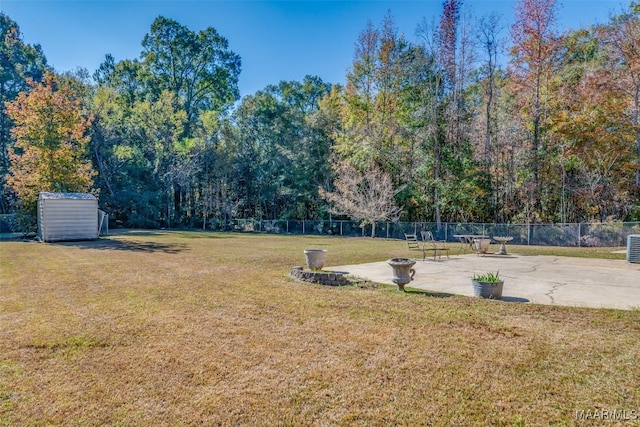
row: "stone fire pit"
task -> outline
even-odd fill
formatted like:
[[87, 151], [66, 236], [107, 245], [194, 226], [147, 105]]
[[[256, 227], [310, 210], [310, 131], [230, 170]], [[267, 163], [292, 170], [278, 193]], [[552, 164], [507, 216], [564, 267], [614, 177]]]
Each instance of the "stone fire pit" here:
[[326, 271], [322, 271], [304, 270], [302, 266], [296, 266], [291, 268], [290, 274], [293, 279], [304, 282], [311, 283], [316, 283], [331, 286], [342, 286], [352, 284], [346, 276], [348, 274], [344, 272]]

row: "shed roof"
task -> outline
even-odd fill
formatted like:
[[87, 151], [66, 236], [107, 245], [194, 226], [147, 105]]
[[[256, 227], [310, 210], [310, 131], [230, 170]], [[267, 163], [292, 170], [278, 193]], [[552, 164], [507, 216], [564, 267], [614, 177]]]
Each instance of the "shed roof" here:
[[86, 200], [96, 200], [96, 198], [93, 194], [87, 193], [64, 193], [44, 192], [40, 192], [39, 197], [41, 199], [63, 199]]

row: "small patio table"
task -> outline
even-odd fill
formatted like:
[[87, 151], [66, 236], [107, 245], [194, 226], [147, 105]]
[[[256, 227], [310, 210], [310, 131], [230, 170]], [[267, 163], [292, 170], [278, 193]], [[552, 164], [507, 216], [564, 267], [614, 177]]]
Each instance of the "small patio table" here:
[[459, 253], [468, 245], [470, 250], [475, 251], [474, 246], [474, 239], [482, 239], [490, 237], [485, 235], [463, 234], [456, 234], [452, 237], [458, 238], [461, 244], [460, 248]]

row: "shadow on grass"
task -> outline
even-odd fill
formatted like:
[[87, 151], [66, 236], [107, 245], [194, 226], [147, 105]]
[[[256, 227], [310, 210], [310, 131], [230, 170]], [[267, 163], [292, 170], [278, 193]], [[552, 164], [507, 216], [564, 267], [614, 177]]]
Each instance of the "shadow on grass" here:
[[[454, 294], [443, 292], [428, 291], [420, 289], [405, 287], [405, 293], [409, 294], [422, 295], [435, 298], [447, 298], [457, 296]], [[512, 296], [504, 296], [497, 301], [509, 302], [516, 303], [528, 303], [531, 301], [525, 298]]]
[[509, 302], [522, 303], [529, 303], [530, 301], [529, 299], [518, 297], [503, 296], [501, 299], [501, 301]]
[[103, 237], [116, 236], [155, 236], [166, 235], [166, 231], [165, 233], [164, 230], [151, 230], [129, 229], [110, 229], [108, 234]]
[[520, 257], [518, 255], [506, 254], [502, 255], [495, 253], [489, 253], [481, 255], [480, 254], [479, 258], [487, 258], [506, 259], [515, 259]]
[[405, 293], [410, 294], [420, 295], [437, 298], [446, 298], [453, 297], [456, 295], [450, 293], [440, 292], [428, 291], [420, 289], [405, 287]]
[[233, 236], [226, 235], [224, 231], [201, 230], [187, 229], [156, 229], [152, 230], [130, 229], [112, 229], [106, 237], [111, 236], [165, 236], [170, 235], [179, 236], [180, 238], [199, 239], [222, 238], [229, 238]]
[[170, 244], [154, 242], [136, 242], [124, 240], [107, 239], [102, 238], [98, 240], [88, 241], [72, 241], [52, 243], [57, 245], [71, 247], [77, 247], [83, 249], [106, 250], [131, 251], [138, 252], [145, 252], [150, 253], [154, 252], [173, 253], [179, 253], [189, 248], [188, 246], [183, 244]]
[[[180, 238], [191, 239], [227, 239], [235, 237], [229, 232], [218, 231], [192, 231], [188, 232], [180, 232]], [[257, 232], [253, 234], [258, 234]]]

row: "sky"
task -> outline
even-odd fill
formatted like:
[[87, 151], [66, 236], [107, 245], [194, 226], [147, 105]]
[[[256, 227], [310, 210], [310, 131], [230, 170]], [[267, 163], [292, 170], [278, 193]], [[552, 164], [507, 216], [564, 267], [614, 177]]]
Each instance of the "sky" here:
[[[354, 47], [358, 37], [369, 21], [378, 26], [390, 10], [400, 32], [410, 41], [417, 41], [416, 28], [420, 22], [437, 20], [442, 10], [442, 0], [299, 1], [235, 0], [78, 0], [69, 1], [48, 0], [0, 0], [0, 10], [18, 24], [24, 41], [29, 44], [40, 44], [49, 63], [57, 72], [74, 71], [80, 67], [85, 68], [92, 74], [104, 60], [106, 54], [112, 54], [116, 61], [138, 58], [142, 50], [141, 42], [156, 17], [166, 16], [196, 32], [212, 26], [229, 41], [229, 48], [243, 59], [239, 87], [242, 97], [284, 80], [301, 81], [305, 75], [315, 75], [330, 83], [343, 83], [353, 60]], [[629, 0], [563, 0], [558, 10], [557, 30], [562, 31], [607, 22], [610, 15], [618, 13], [628, 6]], [[506, 38], [514, 18], [515, 0], [464, 0], [465, 14], [480, 16], [493, 12], [500, 14], [505, 25], [503, 33]]]

